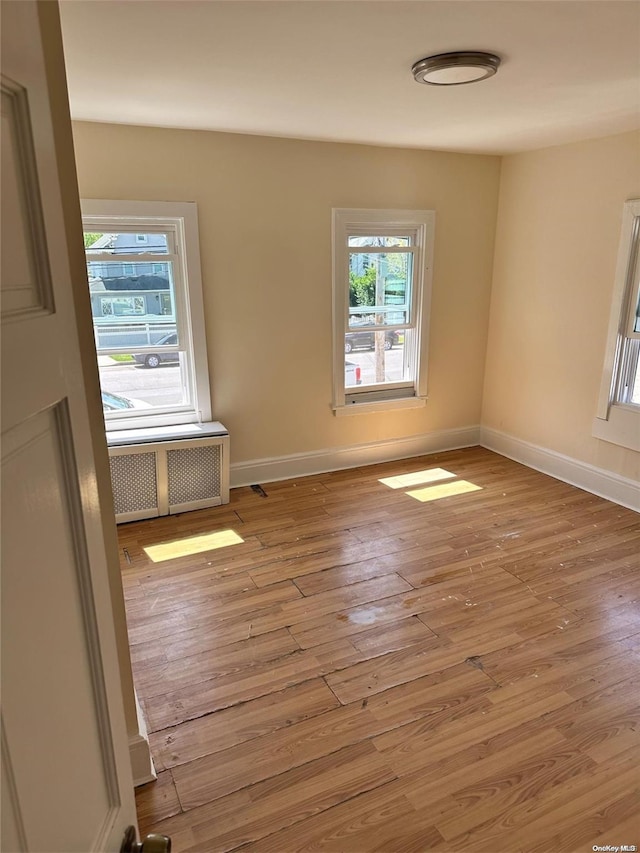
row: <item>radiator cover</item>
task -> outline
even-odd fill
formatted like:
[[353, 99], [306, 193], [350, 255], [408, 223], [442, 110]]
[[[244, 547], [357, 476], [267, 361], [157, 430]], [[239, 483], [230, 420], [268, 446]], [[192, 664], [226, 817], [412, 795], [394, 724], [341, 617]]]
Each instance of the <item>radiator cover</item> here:
[[128, 430], [108, 435], [111, 477], [117, 523], [155, 517], [229, 503], [229, 436], [220, 423], [150, 430]]

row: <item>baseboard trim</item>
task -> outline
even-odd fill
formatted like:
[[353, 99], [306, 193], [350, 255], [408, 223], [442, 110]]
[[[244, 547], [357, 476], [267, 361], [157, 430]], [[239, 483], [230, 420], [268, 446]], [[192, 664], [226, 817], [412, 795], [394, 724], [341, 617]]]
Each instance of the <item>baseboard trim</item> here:
[[480, 427], [480, 444], [484, 447], [522, 464], [611, 501], [640, 513], [640, 483], [554, 451], [530, 443], [502, 432], [486, 427]]
[[157, 777], [151, 755], [149, 742], [142, 734], [137, 734], [129, 737], [129, 751], [132, 770], [134, 788], [155, 780]]
[[230, 484], [233, 488], [306, 476], [480, 445], [497, 453], [569, 484], [583, 489], [627, 508], [640, 512], [640, 483], [554, 451], [530, 443], [488, 427], [470, 426], [464, 428], [436, 431], [424, 435], [291, 455], [254, 460], [231, 464]]
[[134, 786], [135, 787], [154, 781], [157, 777], [151, 753], [150, 746], [147, 735], [148, 731], [140, 703], [135, 689], [134, 696], [136, 708], [137, 724], [137, 731], [129, 733], [129, 750]]
[[477, 425], [463, 428], [435, 431], [423, 435], [311, 452], [230, 464], [230, 485], [235, 488], [255, 484], [271, 482], [418, 456], [479, 445], [481, 427]]

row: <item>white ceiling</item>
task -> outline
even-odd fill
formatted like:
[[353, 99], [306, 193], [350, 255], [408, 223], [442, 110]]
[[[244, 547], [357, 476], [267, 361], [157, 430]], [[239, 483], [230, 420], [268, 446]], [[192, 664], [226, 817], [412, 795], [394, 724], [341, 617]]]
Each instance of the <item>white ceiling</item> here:
[[[640, 127], [640, 2], [631, 0], [314, 0], [62, 0], [61, 7], [72, 115], [76, 119], [471, 152], [506, 153], [617, 133]], [[500, 54], [504, 63], [496, 76], [481, 83], [452, 87], [425, 86], [413, 82], [410, 66], [424, 56], [458, 49], [486, 50]]]

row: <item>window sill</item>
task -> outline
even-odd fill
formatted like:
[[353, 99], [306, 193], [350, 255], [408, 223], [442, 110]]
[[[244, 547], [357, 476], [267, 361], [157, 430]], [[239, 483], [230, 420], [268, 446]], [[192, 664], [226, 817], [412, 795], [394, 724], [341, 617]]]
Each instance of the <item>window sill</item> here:
[[180, 441], [198, 438], [205, 438], [223, 436], [227, 436], [229, 431], [219, 422], [205, 422], [170, 426], [147, 428], [130, 428], [107, 433], [107, 443], [109, 447], [127, 446], [136, 444], [155, 443], [166, 441]]
[[596, 417], [593, 422], [592, 435], [596, 438], [636, 451], [640, 451], [640, 408], [612, 405], [607, 420]]
[[334, 416], [339, 417], [366, 414], [395, 410], [423, 408], [426, 404], [426, 398], [420, 397], [412, 397], [359, 403], [353, 403], [349, 405], [333, 406]]
[[107, 434], [114, 432], [129, 430], [133, 431], [141, 429], [151, 429], [176, 426], [184, 426], [201, 422], [199, 414], [192, 410], [160, 414], [136, 415], [132, 417], [113, 417], [105, 418], [105, 430]]

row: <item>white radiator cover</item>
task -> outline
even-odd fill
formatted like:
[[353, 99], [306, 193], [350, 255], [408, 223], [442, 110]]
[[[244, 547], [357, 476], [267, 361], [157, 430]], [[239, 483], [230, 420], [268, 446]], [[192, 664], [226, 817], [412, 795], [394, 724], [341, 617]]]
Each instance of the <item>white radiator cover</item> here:
[[150, 430], [129, 430], [108, 434], [108, 440], [115, 513], [117, 523], [155, 517], [229, 503], [229, 435], [220, 423], [212, 423]]

